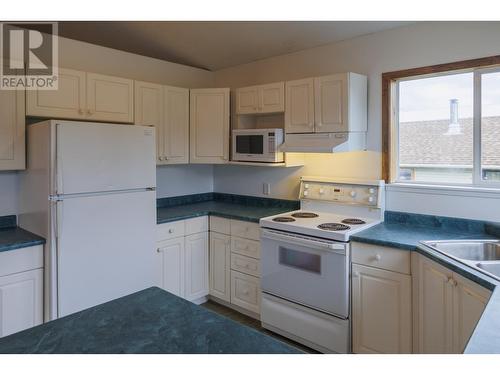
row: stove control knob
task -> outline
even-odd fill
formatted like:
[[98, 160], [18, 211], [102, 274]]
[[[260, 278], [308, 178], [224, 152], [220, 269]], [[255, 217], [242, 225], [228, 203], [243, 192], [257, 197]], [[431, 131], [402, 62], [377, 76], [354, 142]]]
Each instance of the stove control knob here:
[[356, 196], [356, 190], [355, 192], [354, 190], [350, 192], [350, 196], [353, 198], [357, 197]]
[[368, 197], [368, 201], [369, 203], [373, 203], [374, 201], [374, 197], [370, 197], [372, 196]]
[[375, 193], [375, 189], [373, 188], [369, 188], [368, 190], [369, 194], [374, 194]]

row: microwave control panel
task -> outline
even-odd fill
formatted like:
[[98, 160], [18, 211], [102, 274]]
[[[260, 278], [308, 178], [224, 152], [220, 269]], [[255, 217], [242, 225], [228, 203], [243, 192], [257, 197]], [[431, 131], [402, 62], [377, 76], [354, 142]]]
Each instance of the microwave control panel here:
[[302, 180], [300, 188], [300, 200], [314, 200], [327, 201], [348, 204], [354, 204], [378, 207], [381, 199], [380, 195], [381, 190], [379, 185], [368, 185], [325, 182]]

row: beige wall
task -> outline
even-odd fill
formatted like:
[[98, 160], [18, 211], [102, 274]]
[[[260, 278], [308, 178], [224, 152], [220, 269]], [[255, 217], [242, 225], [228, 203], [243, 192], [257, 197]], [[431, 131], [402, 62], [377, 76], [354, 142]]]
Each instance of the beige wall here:
[[[234, 88], [250, 85], [351, 71], [367, 75], [369, 79], [368, 84], [368, 148], [372, 152], [318, 156], [307, 158], [305, 167], [298, 169], [288, 169], [258, 172], [247, 167], [214, 167], [214, 190], [232, 193], [262, 195], [262, 182], [271, 183], [271, 196], [285, 198], [296, 198], [298, 175], [320, 173], [331, 177], [361, 177], [368, 178], [381, 176], [381, 74], [384, 72], [500, 54], [500, 22], [425, 22], [380, 32], [333, 44], [275, 57], [214, 72], [216, 85]], [[396, 196], [388, 196], [388, 208], [396, 210], [403, 209], [424, 213], [436, 211], [426, 203], [438, 199], [444, 202], [440, 207], [442, 215], [481, 218], [486, 209], [483, 201], [476, 204], [464, 197], [446, 196], [429, 198], [426, 194], [409, 193]], [[500, 218], [498, 214], [487, 216], [491, 220]], [[409, 200], [415, 203], [411, 207], [404, 203]]]
[[65, 38], [59, 38], [59, 65], [62, 67], [104, 74], [119, 76], [139, 80], [189, 88], [196, 88], [211, 87], [214, 83], [214, 73], [204, 70], [148, 57], [82, 42]]

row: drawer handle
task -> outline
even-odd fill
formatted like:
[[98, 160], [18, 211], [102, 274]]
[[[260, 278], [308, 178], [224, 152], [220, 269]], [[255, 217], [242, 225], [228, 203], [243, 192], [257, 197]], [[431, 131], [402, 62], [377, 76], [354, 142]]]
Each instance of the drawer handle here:
[[376, 254], [374, 257], [375, 261], [380, 261], [381, 259], [381, 255], [380, 254]]

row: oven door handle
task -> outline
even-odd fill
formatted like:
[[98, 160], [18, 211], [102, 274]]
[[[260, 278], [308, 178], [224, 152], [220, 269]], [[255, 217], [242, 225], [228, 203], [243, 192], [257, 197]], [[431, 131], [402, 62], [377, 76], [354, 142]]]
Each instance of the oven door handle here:
[[261, 233], [261, 237], [273, 240], [287, 242], [293, 244], [300, 244], [312, 248], [312, 247], [316, 248], [326, 249], [333, 252], [345, 255], [346, 251], [345, 244], [327, 242], [325, 241], [310, 239], [303, 238], [298, 236], [283, 234], [268, 230], [263, 229]]

